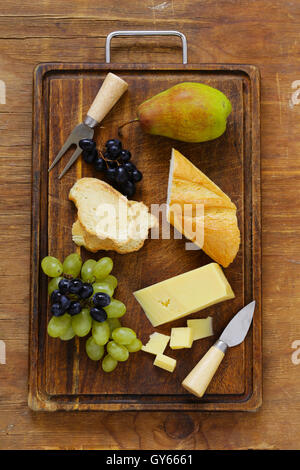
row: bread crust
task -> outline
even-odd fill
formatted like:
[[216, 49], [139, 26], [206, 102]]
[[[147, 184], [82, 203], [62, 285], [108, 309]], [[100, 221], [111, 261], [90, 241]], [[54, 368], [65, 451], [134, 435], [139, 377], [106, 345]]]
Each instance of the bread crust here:
[[[173, 171], [170, 175], [168, 202], [168, 221], [189, 239], [197, 245], [216, 262], [226, 267], [233, 261], [237, 254], [240, 244], [240, 232], [238, 226], [236, 214], [236, 206], [222, 190], [202, 172], [196, 167], [185, 157], [173, 148], [172, 155], [172, 165]], [[184, 204], [192, 204], [192, 217], [184, 216]], [[203, 216], [196, 218], [196, 204], [203, 204]], [[196, 230], [203, 230], [204, 236], [201, 244], [196, 241], [202, 238], [195, 235]], [[190, 231], [185, 229], [185, 225], [189, 225], [193, 229]]]

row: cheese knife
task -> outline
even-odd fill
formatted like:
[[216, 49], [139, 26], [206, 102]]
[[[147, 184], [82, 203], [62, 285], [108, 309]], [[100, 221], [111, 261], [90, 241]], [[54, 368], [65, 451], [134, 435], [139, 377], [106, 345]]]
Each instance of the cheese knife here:
[[94, 134], [94, 128], [103, 120], [106, 115], [112, 108], [127, 89], [129, 84], [113, 73], [109, 72], [106, 76], [83, 122], [75, 127], [67, 139], [51, 165], [48, 171], [51, 171], [71, 145], [76, 145], [77, 147], [67, 164], [59, 176], [59, 180], [64, 175], [81, 154], [82, 150], [79, 145], [79, 141], [85, 138], [92, 139]]
[[226, 327], [220, 337], [212, 347], [207, 352], [184, 380], [181, 385], [191, 393], [201, 398], [204, 394], [225, 355], [227, 349], [241, 344], [244, 340], [247, 334], [251, 324], [255, 307], [255, 301], [253, 301], [240, 310], [233, 318]]

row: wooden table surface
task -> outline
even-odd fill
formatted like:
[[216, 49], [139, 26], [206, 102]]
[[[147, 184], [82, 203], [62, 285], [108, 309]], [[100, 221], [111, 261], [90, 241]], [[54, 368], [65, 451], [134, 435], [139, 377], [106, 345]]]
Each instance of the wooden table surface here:
[[[6, 343], [6, 364], [0, 364], [0, 449], [259, 449], [300, 449], [300, 199], [299, 194], [300, 172], [300, 92], [300, 36], [300, 3], [276, 0], [173, 0], [168, 1], [156, 0], [44, 0], [37, 2], [30, 0], [8, 0], [0, 5], [0, 242], [0, 340]], [[31, 145], [33, 68], [37, 63], [50, 61], [77, 62], [104, 62], [105, 37], [109, 32], [122, 29], [178, 29], [187, 35], [190, 63], [241, 63], [258, 65], [261, 73], [261, 131], [263, 254], [263, 338], [264, 391], [262, 408], [254, 413], [118, 412], [114, 413], [88, 412], [35, 413], [27, 407], [31, 197]], [[160, 39], [114, 39], [112, 46], [112, 61], [117, 62], [179, 62], [182, 56], [178, 38]]]

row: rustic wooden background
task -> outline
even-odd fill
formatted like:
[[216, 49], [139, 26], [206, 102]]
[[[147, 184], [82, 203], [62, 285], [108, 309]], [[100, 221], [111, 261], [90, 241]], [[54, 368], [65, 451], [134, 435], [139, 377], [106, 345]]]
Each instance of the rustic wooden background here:
[[[0, 364], [0, 449], [226, 449], [300, 449], [300, 362], [300, 354], [292, 347], [300, 344], [300, 200], [297, 188], [300, 178], [300, 99], [296, 97], [300, 84], [300, 3], [276, 0], [173, 0], [168, 1], [156, 0], [40, 0], [8, 0], [0, 5], [0, 79], [6, 83], [6, 104], [2, 104], [0, 92], [0, 257], [0, 340], [5, 341], [7, 351], [6, 364]], [[31, 187], [31, 140], [33, 67], [39, 62], [54, 61], [103, 62], [105, 37], [110, 31], [119, 29], [179, 29], [187, 35], [190, 62], [227, 63], [249, 63], [259, 66], [262, 78], [262, 132], [263, 264], [264, 399], [262, 408], [257, 413], [170, 413], [166, 412], [120, 413], [35, 413], [27, 408], [27, 385]], [[158, 40], [114, 39], [112, 57], [114, 62], [178, 62], [182, 59], [178, 38]]]

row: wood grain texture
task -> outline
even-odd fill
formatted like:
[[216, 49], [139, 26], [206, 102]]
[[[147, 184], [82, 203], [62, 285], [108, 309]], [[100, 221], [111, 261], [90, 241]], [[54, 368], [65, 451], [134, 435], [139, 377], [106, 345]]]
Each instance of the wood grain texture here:
[[[77, 409], [109, 410], [130, 409], [152, 409], [255, 410], [261, 405], [261, 393], [260, 226], [259, 83], [256, 67], [228, 66], [161, 66], [67, 65], [44, 64], [37, 68], [35, 82], [34, 144], [33, 163], [37, 180], [33, 193], [33, 239], [32, 330], [30, 348], [31, 365], [29, 402], [34, 410]], [[206, 309], [199, 316], [213, 315], [215, 336], [199, 343], [189, 351], [166, 351], [178, 360], [174, 374], [168, 374], [153, 366], [153, 357], [143, 353], [135, 354], [113, 374], [102, 374], [98, 364], [87, 359], [84, 350], [85, 339], [67, 343], [49, 338], [46, 333], [47, 280], [40, 270], [40, 261], [47, 253], [62, 259], [76, 248], [71, 239], [70, 228], [76, 217], [76, 210], [68, 198], [69, 190], [78, 178], [86, 176], [102, 177], [79, 159], [59, 184], [57, 178], [70, 155], [71, 150], [48, 175], [47, 170], [72, 129], [85, 115], [108, 71], [112, 71], [128, 83], [129, 89], [103, 122], [94, 136], [100, 149], [106, 140], [115, 136], [119, 124], [134, 117], [138, 104], [162, 90], [184, 81], [204, 82], [223, 91], [232, 103], [233, 110], [228, 122], [226, 133], [218, 140], [201, 144], [188, 144], [154, 136], [146, 136], [136, 124], [124, 132], [123, 144], [132, 151], [134, 161], [144, 174], [143, 184], [139, 185], [135, 198], [150, 206], [164, 204], [166, 200], [170, 153], [173, 146], [183, 152], [189, 159], [222, 188], [236, 202], [242, 242], [238, 256], [225, 273], [236, 295], [234, 300]], [[205, 253], [185, 250], [184, 240], [174, 240], [172, 233], [170, 239], [149, 240], [141, 250], [126, 256], [111, 253], [119, 285], [116, 296], [126, 304], [128, 312], [124, 318], [125, 325], [133, 327], [144, 344], [154, 330], [132, 295], [133, 291], [196, 268], [210, 261]], [[180, 386], [183, 379], [215, 340], [235, 313], [253, 299], [257, 302], [253, 329], [243, 344], [230, 350], [204, 397], [200, 401], [189, 394]], [[186, 318], [176, 321], [172, 326], [185, 326]], [[159, 329], [162, 333], [170, 334], [170, 324]], [[82, 251], [83, 260], [92, 255]]]
[[[300, 177], [299, 143], [300, 123], [300, 105], [290, 106], [293, 82], [300, 79], [299, 72], [300, 43], [300, 2], [286, 2], [282, 0], [249, 1], [207, 0], [200, 2], [193, 0], [167, 2], [163, 10], [153, 8], [162, 3], [158, 0], [141, 2], [122, 0], [64, 2], [60, 0], [39, 2], [13, 0], [0, 4], [0, 78], [7, 84], [7, 104], [0, 106], [1, 215], [0, 220], [1, 281], [0, 286], [0, 337], [7, 344], [7, 364], [0, 366], [0, 449], [19, 449], [136, 449], [140, 448], [155, 449], [299, 449], [300, 435], [300, 366], [292, 363], [293, 341], [300, 340], [300, 255], [300, 200], [298, 192]], [[264, 399], [262, 407], [257, 413], [163, 412], [131, 412], [123, 413], [89, 412], [36, 413], [27, 408], [30, 235], [31, 194], [31, 129], [33, 68], [40, 62], [58, 61], [69, 62], [103, 62], [105, 34], [118, 29], [179, 29], [187, 35], [190, 63], [252, 63], [259, 67], [261, 74], [261, 124], [263, 280], [263, 319]], [[153, 39], [127, 40], [115, 39], [112, 46], [112, 60], [116, 63], [152, 62], [156, 63], [181, 62], [181, 52], [178, 38], [166, 39], [162, 42]], [[9, 271], [13, 262], [15, 267], [14, 272]]]

